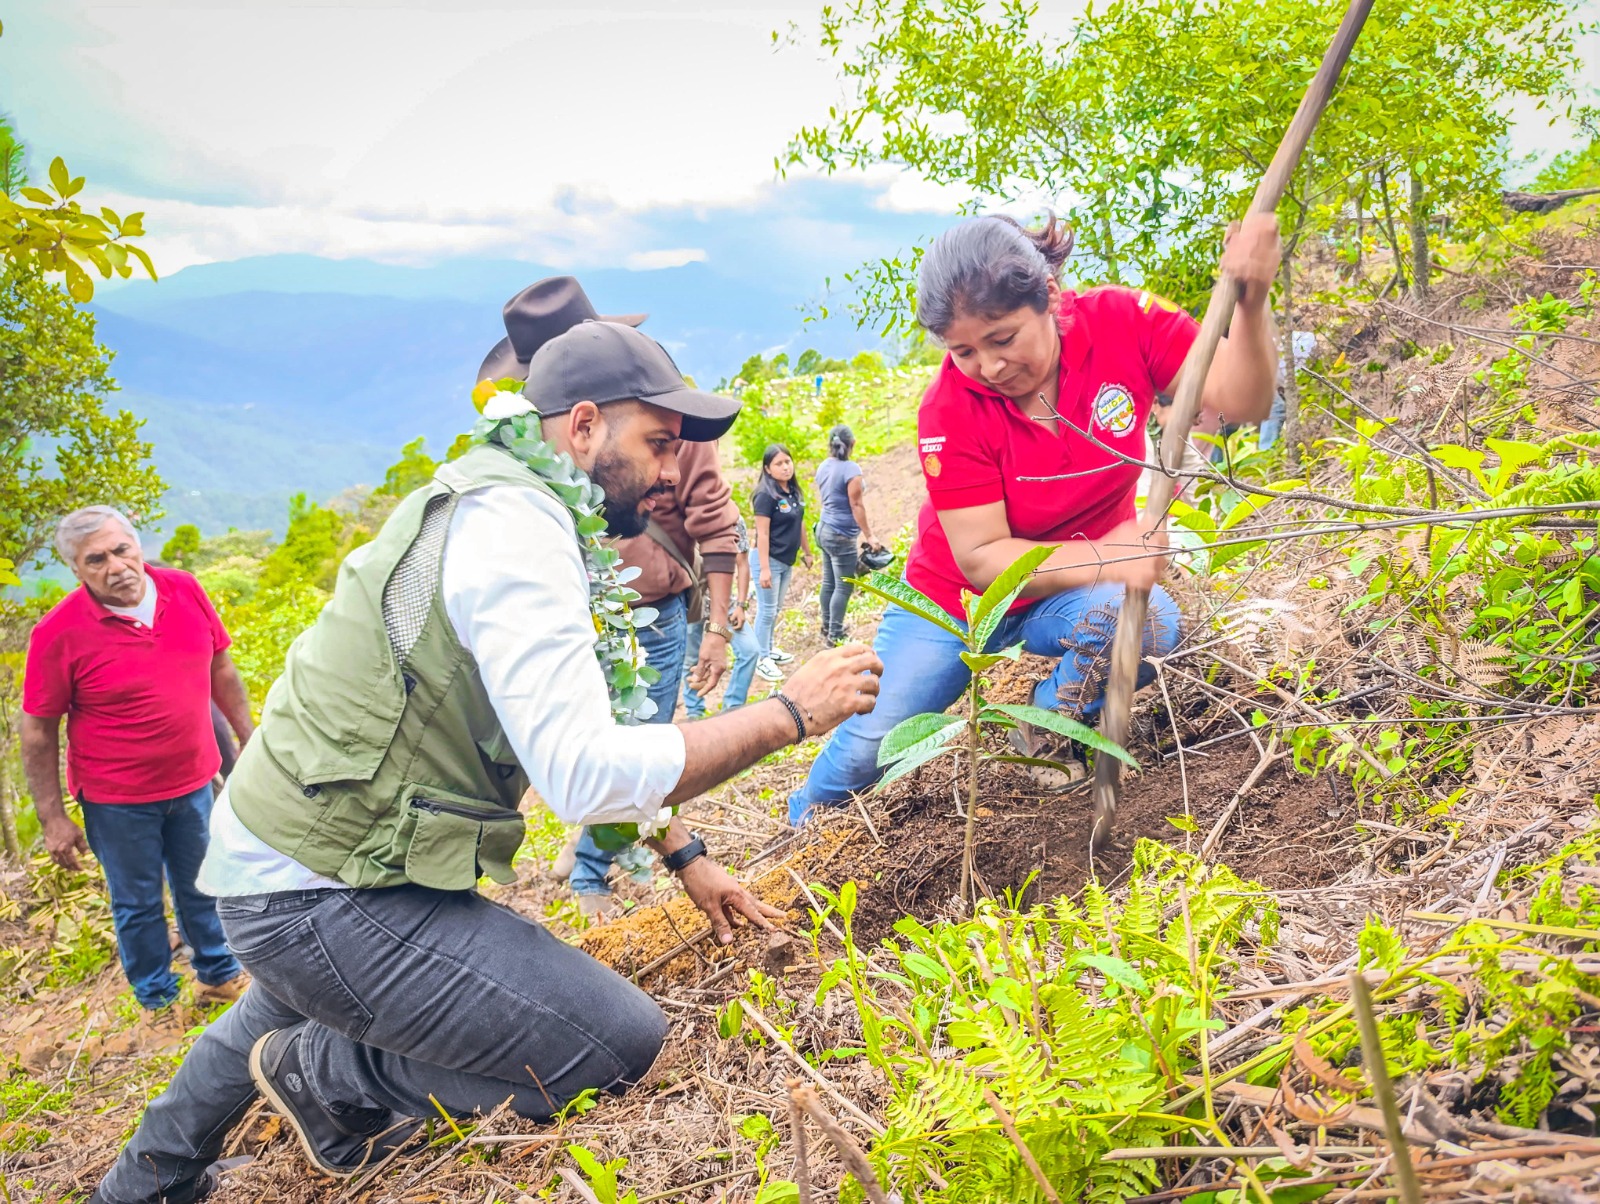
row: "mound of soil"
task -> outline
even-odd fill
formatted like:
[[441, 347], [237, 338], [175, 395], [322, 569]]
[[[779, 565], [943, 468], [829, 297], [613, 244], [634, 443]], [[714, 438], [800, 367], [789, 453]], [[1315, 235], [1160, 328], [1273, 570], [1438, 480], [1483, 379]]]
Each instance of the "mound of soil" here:
[[[982, 786], [976, 848], [978, 874], [993, 893], [1019, 892], [1023, 904], [1078, 893], [1094, 874], [1109, 885], [1128, 871], [1135, 841], [1147, 837], [1196, 851], [1260, 761], [1255, 745], [1242, 737], [1186, 757], [1188, 812], [1197, 830], [1190, 834], [1168, 820], [1186, 815], [1184, 775], [1175, 759], [1126, 775], [1116, 832], [1108, 849], [1092, 863], [1087, 849], [1093, 802], [1087, 783], [1058, 794], [1042, 794], [1025, 773], [1011, 766], [988, 766]], [[802, 931], [809, 902], [796, 880], [835, 888], [849, 880], [858, 886], [855, 936], [866, 943], [888, 935], [895, 921], [908, 914], [928, 919], [956, 910], [966, 820], [956, 806], [956, 767], [948, 763], [906, 777], [872, 802], [872, 834], [856, 808], [825, 817], [778, 844], [743, 876], [758, 897], [791, 913], [790, 932]], [[1331, 779], [1297, 776], [1280, 760], [1249, 790], [1213, 855], [1243, 877], [1275, 889], [1314, 887], [1331, 882], [1348, 868], [1355, 813], [1348, 789]], [[581, 947], [599, 959], [650, 987], [701, 982], [729, 957], [757, 967], [774, 956], [763, 935], [743, 930], [733, 946], [717, 949], [703, 938], [707, 925], [689, 900], [680, 896], [654, 907], [643, 907], [585, 934]]]
[[[1026, 774], [1011, 766], [995, 767], [982, 788], [975, 849], [977, 872], [992, 892], [1021, 891], [1024, 904], [1079, 892], [1092, 875], [1111, 883], [1127, 872], [1136, 840], [1148, 838], [1196, 850], [1260, 760], [1254, 745], [1243, 739], [1221, 745], [1211, 757], [1187, 757], [1188, 803], [1185, 807], [1184, 775], [1175, 759], [1143, 772], [1126, 774], [1115, 834], [1109, 847], [1091, 863], [1087, 842], [1092, 820], [1092, 790], [1086, 782], [1059, 794], [1041, 794]], [[1280, 761], [1253, 786], [1217, 847], [1215, 857], [1243, 876], [1273, 888], [1314, 886], [1333, 880], [1349, 864], [1333, 850], [1350, 831], [1353, 818], [1324, 781], [1296, 776]], [[859, 929], [876, 936], [904, 914], [925, 915], [945, 910], [959, 890], [965, 821], [957, 810], [955, 773], [948, 767], [940, 774], [924, 770], [915, 792], [894, 802], [884, 834], [886, 845], [851, 867], [864, 893]], [[1188, 813], [1198, 829], [1191, 835], [1169, 821]]]

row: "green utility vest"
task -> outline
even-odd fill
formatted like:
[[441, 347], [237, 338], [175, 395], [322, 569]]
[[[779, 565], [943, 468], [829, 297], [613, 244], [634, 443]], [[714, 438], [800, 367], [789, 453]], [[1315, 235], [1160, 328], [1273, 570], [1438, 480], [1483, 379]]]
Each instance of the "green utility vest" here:
[[[433, 482], [405, 497], [374, 540], [351, 553], [340, 568], [334, 594], [313, 625], [293, 642], [282, 675], [269, 691], [258, 732], [245, 748], [229, 783], [229, 798], [239, 820], [265, 843], [320, 874], [362, 889], [410, 883], [443, 890], [470, 890], [484, 874], [503, 884], [515, 880], [511, 862], [524, 837], [525, 823], [517, 807], [528, 783], [485, 693], [476, 663], [455, 637], [440, 590], [445, 531], [461, 494], [495, 484], [550, 489], [506, 451], [480, 445], [437, 470]], [[397, 660], [389, 626], [397, 626], [410, 650]], [[385, 590], [392, 594], [386, 626]]]

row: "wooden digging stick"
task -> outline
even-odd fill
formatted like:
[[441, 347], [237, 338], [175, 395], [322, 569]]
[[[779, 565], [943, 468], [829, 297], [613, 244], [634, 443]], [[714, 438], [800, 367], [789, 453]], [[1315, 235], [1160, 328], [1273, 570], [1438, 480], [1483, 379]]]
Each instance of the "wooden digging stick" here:
[[[1199, 406], [1204, 383], [1218, 346], [1232, 318], [1239, 288], [1230, 275], [1219, 273], [1198, 336], [1185, 361], [1178, 390], [1161, 441], [1160, 455], [1165, 471], [1155, 475], [1145, 511], [1163, 521], [1174, 495], [1176, 476]], [[1268, 168], [1257, 187], [1248, 212], [1255, 215], [1274, 212], [1321, 115], [1372, 6], [1373, 0], [1352, 1]], [[1107, 738], [1124, 748], [1128, 741], [1131, 709], [1149, 604], [1149, 590], [1130, 587], [1125, 592], [1111, 653], [1111, 667], [1100, 729]], [[1102, 850], [1114, 827], [1121, 789], [1121, 762], [1114, 757], [1098, 756], [1095, 763], [1094, 806], [1091, 851]]]

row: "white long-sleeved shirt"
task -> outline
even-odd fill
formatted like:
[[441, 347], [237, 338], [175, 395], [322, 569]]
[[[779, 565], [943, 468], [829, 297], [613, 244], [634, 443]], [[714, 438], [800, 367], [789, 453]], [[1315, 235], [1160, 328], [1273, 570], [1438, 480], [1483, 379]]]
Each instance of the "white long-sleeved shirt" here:
[[[458, 640], [476, 662], [484, 689], [520, 763], [539, 797], [566, 823], [651, 822], [682, 775], [686, 754], [681, 733], [671, 723], [624, 727], [613, 721], [604, 674], [596, 658], [586, 571], [568, 511], [539, 490], [493, 485], [460, 497], [447, 533], [440, 584], [446, 611]], [[200, 889], [217, 897], [343, 885], [317, 874], [262, 842], [234, 814], [225, 789], [213, 810], [210, 847], [197, 881]]]

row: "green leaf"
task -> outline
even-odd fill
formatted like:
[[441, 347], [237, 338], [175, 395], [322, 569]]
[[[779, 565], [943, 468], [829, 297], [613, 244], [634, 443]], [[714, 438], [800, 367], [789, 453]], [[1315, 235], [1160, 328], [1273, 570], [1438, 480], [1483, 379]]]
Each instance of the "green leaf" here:
[[916, 976], [944, 983], [949, 981], [949, 975], [944, 966], [931, 957], [919, 952], [913, 951], [901, 955], [901, 962], [905, 969]]
[[967, 603], [968, 616], [971, 633], [970, 647], [981, 650], [1005, 616], [1010, 607], [1030, 581], [1034, 570], [1058, 549], [1058, 545], [1046, 545], [1030, 549], [999, 574], [978, 599]]
[[68, 291], [73, 300], [83, 304], [93, 299], [94, 287], [92, 278], [75, 260], [66, 259], [64, 269]]
[[1485, 438], [1485, 443], [1499, 458], [1499, 466], [1494, 476], [1491, 488], [1497, 494], [1504, 491], [1513, 475], [1523, 466], [1542, 460], [1546, 453], [1543, 447], [1531, 443], [1491, 438]]
[[1122, 748], [1092, 728], [1059, 712], [1030, 705], [1010, 704], [998, 704], [993, 708], [1019, 721], [1028, 723], [1067, 737], [1099, 752], [1113, 756], [1133, 768], [1138, 768], [1138, 762]]
[[159, 279], [158, 275], [149, 256], [143, 249], [131, 244], [122, 244], [128, 253], [136, 257], [144, 268], [151, 280]]
[[759, 1142], [773, 1133], [773, 1125], [770, 1119], [763, 1113], [749, 1114], [738, 1121], [737, 1128], [740, 1134], [748, 1140]]
[[1198, 831], [1198, 825], [1192, 816], [1186, 815], [1182, 816], [1167, 816], [1167, 822], [1180, 831], [1188, 833], [1194, 833]]
[[57, 156], [51, 163], [48, 170], [48, 174], [51, 184], [59, 196], [64, 197], [70, 195], [69, 190], [71, 181], [69, 173], [61, 157]]
[[754, 1204], [791, 1204], [800, 1198], [798, 1184], [792, 1181], [786, 1180], [769, 1180], [760, 1190], [755, 1197]]
[[925, 713], [910, 717], [895, 726], [884, 738], [878, 749], [878, 763], [881, 767], [905, 755], [919, 751], [925, 744], [931, 747], [943, 746], [956, 734], [954, 729], [965, 724], [960, 716], [938, 713]]
[[925, 748], [914, 754], [909, 754], [894, 763], [877, 782], [877, 789], [882, 788], [939, 757], [955, 750], [948, 745]]
[[1107, 978], [1141, 995], [1149, 993], [1149, 985], [1135, 968], [1123, 959], [1114, 956], [1089, 952], [1079, 952], [1071, 961], [1070, 965], [1082, 965], [1098, 970]]
[[856, 579], [857, 586], [863, 591], [881, 598], [925, 619], [966, 643], [966, 633], [939, 605], [901, 579], [882, 572], [874, 572], [865, 577]]
[[987, 994], [989, 1000], [1018, 1013], [1028, 1012], [1030, 1006], [1030, 999], [1022, 984], [1015, 979], [1007, 976], [998, 976], [990, 983]]
[[980, 673], [1003, 661], [1014, 661], [1019, 658], [1024, 646], [1019, 643], [993, 653], [976, 653], [964, 651], [959, 654], [961, 660], [975, 673]]

